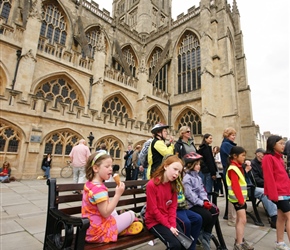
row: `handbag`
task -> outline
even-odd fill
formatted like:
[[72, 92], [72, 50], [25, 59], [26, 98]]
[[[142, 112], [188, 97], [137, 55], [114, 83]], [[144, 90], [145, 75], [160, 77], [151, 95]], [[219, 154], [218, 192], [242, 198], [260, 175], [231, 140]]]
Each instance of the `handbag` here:
[[189, 249], [193, 241], [193, 239], [188, 237], [189, 236], [186, 236], [183, 232], [179, 231], [178, 230], [178, 234], [179, 235], [175, 236], [180, 242], [185, 249]]

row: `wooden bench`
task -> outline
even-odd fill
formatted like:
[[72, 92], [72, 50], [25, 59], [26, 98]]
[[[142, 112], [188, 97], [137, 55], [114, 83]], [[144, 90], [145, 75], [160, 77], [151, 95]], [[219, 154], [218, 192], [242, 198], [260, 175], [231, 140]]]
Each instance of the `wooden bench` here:
[[[46, 229], [43, 249], [50, 250], [65, 249], [84, 250], [95, 249], [101, 250], [120, 249], [124, 249], [144, 243], [154, 239], [155, 238], [144, 226], [144, 230], [139, 234], [132, 236], [125, 236], [119, 237], [117, 242], [103, 243], [86, 243], [85, 240], [86, 231], [89, 226], [89, 219], [85, 218], [81, 218], [81, 206], [82, 194], [73, 194], [72, 192], [76, 190], [83, 190], [84, 184], [57, 184], [55, 179], [51, 179], [46, 181], [49, 188], [48, 197], [48, 204]], [[124, 209], [130, 209], [137, 213], [140, 212], [146, 201], [146, 196], [142, 187], [147, 181], [137, 180], [139, 181], [126, 181], [125, 184], [127, 188], [124, 192], [117, 206], [117, 211]], [[116, 184], [115, 182], [105, 182], [105, 184], [109, 189], [109, 197], [114, 196]]]

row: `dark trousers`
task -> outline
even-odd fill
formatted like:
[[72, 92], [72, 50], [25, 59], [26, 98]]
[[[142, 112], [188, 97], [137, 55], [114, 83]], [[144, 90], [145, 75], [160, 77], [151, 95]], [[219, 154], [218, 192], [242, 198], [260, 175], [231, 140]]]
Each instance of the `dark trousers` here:
[[224, 194], [223, 189], [222, 178], [217, 178], [214, 182], [214, 192], [215, 192], [219, 194], [220, 192], [220, 194]]
[[177, 222], [181, 228], [182, 228], [184, 233], [189, 237], [191, 236], [195, 239], [189, 249], [190, 250], [195, 250], [197, 241], [198, 241], [198, 236], [199, 236], [202, 225], [202, 217], [198, 214], [190, 210], [186, 209], [178, 209], [177, 212]]
[[[181, 244], [177, 238], [172, 234], [171, 230], [163, 225], [159, 224], [158, 224], [149, 229], [149, 230], [153, 235], [157, 237], [165, 244], [166, 248], [166, 250], [183, 250], [185, 249]], [[177, 228], [179, 231], [183, 231], [182, 230], [177, 223]]]
[[125, 178], [126, 181], [131, 180], [132, 180], [132, 170], [131, 166], [127, 166], [126, 169], [126, 180]]
[[201, 215], [202, 219], [202, 225], [203, 231], [211, 234], [212, 233], [212, 229], [215, 224], [218, 217], [218, 214], [216, 214], [216, 209], [213, 207], [209, 210], [203, 207], [199, 206], [193, 206], [190, 210]]

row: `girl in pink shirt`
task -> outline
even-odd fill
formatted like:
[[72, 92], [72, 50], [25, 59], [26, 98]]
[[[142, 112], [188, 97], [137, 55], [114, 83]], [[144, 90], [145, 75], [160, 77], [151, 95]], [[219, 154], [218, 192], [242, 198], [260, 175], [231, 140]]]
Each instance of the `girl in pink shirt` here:
[[96, 152], [90, 156], [86, 165], [86, 178], [89, 180], [85, 183], [82, 202], [82, 217], [87, 217], [90, 221], [90, 226], [86, 233], [86, 242], [106, 242], [117, 241], [118, 235], [131, 235], [140, 233], [143, 229], [143, 225], [140, 221], [135, 221], [135, 214], [132, 210], [118, 215], [115, 209], [119, 200], [125, 189], [125, 185], [124, 182], [120, 182], [120, 186], [116, 186], [114, 197], [110, 200], [109, 200], [107, 187], [104, 185], [104, 181], [109, 179], [112, 174], [112, 157], [104, 152]]
[[173, 250], [183, 249], [182, 245], [176, 237], [178, 234], [178, 230], [182, 231], [181, 229], [177, 229], [176, 218], [178, 188], [177, 179], [183, 170], [183, 161], [176, 155], [170, 155], [164, 157], [162, 164], [152, 173], [152, 179], [148, 183], [146, 187], [147, 202], [146, 205], [145, 222], [148, 230], [162, 241], [167, 247], [166, 249], [175, 249]]

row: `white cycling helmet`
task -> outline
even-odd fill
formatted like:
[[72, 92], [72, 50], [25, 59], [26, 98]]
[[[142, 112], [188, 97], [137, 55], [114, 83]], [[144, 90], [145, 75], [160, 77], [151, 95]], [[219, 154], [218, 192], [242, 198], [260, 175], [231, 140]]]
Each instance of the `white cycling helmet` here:
[[160, 123], [159, 123], [155, 125], [154, 126], [151, 130], [151, 133], [154, 134], [155, 134], [163, 130], [164, 129], [170, 128], [168, 127], [170, 126]]

